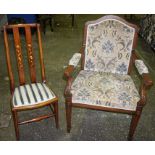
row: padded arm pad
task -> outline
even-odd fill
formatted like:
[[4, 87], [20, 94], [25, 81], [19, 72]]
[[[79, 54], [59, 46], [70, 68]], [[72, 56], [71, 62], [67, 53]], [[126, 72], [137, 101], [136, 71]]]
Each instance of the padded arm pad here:
[[142, 75], [144, 73], [149, 73], [147, 66], [146, 66], [142, 60], [135, 60], [135, 65], [140, 75]]
[[75, 67], [77, 66], [81, 58], [81, 53], [75, 53], [69, 61], [69, 65], [71, 65]]

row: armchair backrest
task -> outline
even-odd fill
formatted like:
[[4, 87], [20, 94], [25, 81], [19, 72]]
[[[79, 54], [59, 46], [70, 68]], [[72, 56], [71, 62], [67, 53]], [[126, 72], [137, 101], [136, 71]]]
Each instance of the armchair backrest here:
[[85, 70], [89, 70], [107, 72], [123, 74], [128, 74], [129, 70], [131, 55], [132, 55], [132, 51], [136, 46], [137, 37], [137, 33], [138, 29], [137, 26], [129, 23], [120, 17], [109, 15], [110, 16], [105, 16], [95, 21], [91, 21], [86, 23], [85, 27], [84, 40], [83, 47], [84, 45], [83, 65], [83, 69]]

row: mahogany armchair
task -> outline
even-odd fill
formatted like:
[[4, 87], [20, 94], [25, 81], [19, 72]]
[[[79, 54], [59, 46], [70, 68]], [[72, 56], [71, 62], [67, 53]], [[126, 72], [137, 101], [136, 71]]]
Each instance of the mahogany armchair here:
[[[10, 81], [11, 101], [11, 107], [15, 129], [16, 135], [16, 139], [19, 140], [19, 125], [26, 124], [24, 123], [29, 123], [42, 120], [53, 116], [55, 117], [56, 127], [58, 128], [59, 124], [58, 123], [58, 99], [56, 95], [54, 94], [52, 90], [50, 90], [46, 83], [45, 72], [43, 57], [42, 42], [41, 43], [40, 25], [38, 24], [18, 24], [16, 25], [8, 25], [4, 26], [4, 39], [6, 51], [6, 56], [8, 72]], [[18, 112], [35, 109], [47, 106], [45, 107], [49, 107], [52, 111], [52, 113], [40, 116], [39, 117], [28, 120], [21, 122], [19, 122], [18, 116]], [[10, 54], [9, 44], [7, 31], [8, 29], [13, 31], [14, 44], [15, 50], [15, 54], [17, 65], [19, 81], [19, 85], [16, 86], [15, 83], [12, 66], [12, 61], [11, 57], [13, 53]], [[39, 51], [39, 59], [41, 71], [41, 76], [42, 80], [40, 83], [38, 79], [37, 80], [36, 69], [36, 64], [37, 66], [36, 61], [34, 56], [34, 52], [32, 46], [32, 39], [31, 30], [32, 28], [37, 30], [37, 35]], [[26, 48], [29, 67], [29, 71], [30, 75], [26, 74], [23, 61], [25, 57], [23, 55], [21, 43], [20, 32], [19, 33], [20, 28], [24, 29], [25, 33], [26, 47], [24, 46]], [[27, 77], [30, 76], [30, 80], [31, 82], [26, 81], [26, 77]]]
[[[69, 64], [64, 73], [64, 75], [67, 81], [66, 87], [64, 93], [65, 97], [66, 113], [67, 127], [67, 131], [70, 132], [71, 128], [71, 123], [72, 107], [93, 109], [106, 111], [113, 112], [117, 112], [132, 115], [132, 118], [129, 131], [128, 140], [132, 140], [137, 125], [141, 114], [142, 110], [146, 103], [146, 93], [147, 89], [151, 87], [153, 83], [149, 76], [148, 68], [145, 65], [142, 60], [140, 60], [136, 54], [135, 47], [136, 49], [138, 27], [136, 25], [129, 23], [120, 17], [109, 15], [110, 16], [105, 16], [95, 21], [90, 21], [85, 24], [83, 45], [79, 53], [74, 54], [74, 56], [70, 59]], [[132, 79], [130, 75], [133, 64], [136, 67], [142, 79], [141, 86], [139, 92], [138, 92]], [[79, 73], [74, 80], [72, 74], [73, 72], [79, 62], [81, 58], [81, 69]]]

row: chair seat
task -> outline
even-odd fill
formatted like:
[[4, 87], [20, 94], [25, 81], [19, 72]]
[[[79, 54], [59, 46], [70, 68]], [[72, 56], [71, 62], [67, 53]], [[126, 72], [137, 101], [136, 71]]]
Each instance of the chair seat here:
[[56, 99], [56, 95], [45, 85], [47, 84], [41, 83], [35, 83], [31, 84], [28, 84], [17, 87], [16, 87], [12, 98], [12, 102], [14, 107], [29, 106], [35, 105], [38, 104], [45, 102], [47, 102], [51, 100]]
[[135, 111], [136, 109], [137, 103], [140, 99], [140, 96], [137, 90], [133, 81], [129, 75], [125, 75], [109, 73], [101, 72], [90, 71], [82, 70], [74, 81], [71, 87], [72, 99], [72, 103], [86, 104], [99, 106], [113, 108], [127, 110]]

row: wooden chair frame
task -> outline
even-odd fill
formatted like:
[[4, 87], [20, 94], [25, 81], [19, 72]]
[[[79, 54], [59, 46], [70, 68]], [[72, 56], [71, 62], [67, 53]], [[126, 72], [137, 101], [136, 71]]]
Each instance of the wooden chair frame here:
[[[26, 84], [24, 70], [23, 59], [21, 46], [19, 29], [22, 28], [25, 30], [25, 34], [26, 40], [28, 59], [29, 67], [31, 83], [35, 83], [37, 82], [36, 73], [35, 62], [33, 53], [32, 48], [32, 43], [31, 28], [36, 28], [38, 37], [39, 51], [40, 58], [41, 72], [42, 82], [46, 84], [45, 71], [43, 57], [43, 52], [41, 39], [40, 26], [39, 24], [19, 24], [15, 25], [5, 25], [4, 28], [4, 40], [6, 52], [6, 56], [8, 72], [10, 81], [10, 87], [11, 95], [13, 96], [15, 88], [15, 85], [13, 73], [11, 64], [11, 60], [10, 56], [8, 39], [7, 32], [8, 28], [13, 30], [14, 41], [16, 54], [17, 65], [18, 69], [19, 81], [20, 86]], [[19, 134], [19, 125], [23, 125], [22, 124], [34, 122], [54, 116], [55, 117], [56, 127], [57, 128], [59, 127], [58, 118], [58, 97], [55, 98], [50, 100], [49, 101], [34, 105], [28, 106], [17, 107], [13, 107], [12, 102], [11, 105], [11, 110], [12, 112], [15, 129], [16, 134], [16, 138], [18, 141], [20, 137]], [[45, 106], [49, 106], [52, 111], [52, 114], [45, 115], [34, 118], [33, 119], [21, 122], [18, 121], [18, 112], [35, 109], [40, 108]]]
[[[67, 132], [70, 132], [71, 128], [71, 121], [72, 107], [80, 108], [84, 108], [98, 110], [122, 113], [132, 115], [132, 118], [129, 131], [128, 140], [132, 140], [136, 128], [144, 106], [146, 103], [146, 90], [150, 88], [153, 84], [153, 83], [149, 75], [150, 74], [142, 74], [141, 78], [142, 77], [140, 89], [139, 91], [140, 95], [140, 100], [137, 104], [137, 106], [136, 111], [125, 110], [119, 109], [110, 108], [97, 106], [84, 104], [72, 103], [71, 84], [72, 86], [73, 79], [72, 74], [74, 71], [75, 67], [71, 65], [69, 65], [64, 72], [64, 76], [67, 81], [66, 87], [64, 93], [65, 97], [66, 113], [67, 128]], [[136, 48], [137, 43], [138, 33], [137, 35], [139, 29], [138, 28], [136, 25], [129, 23], [123, 19], [119, 17], [111, 15], [107, 16], [105, 16], [97, 20], [93, 21], [88, 21], [85, 25], [84, 32], [84, 36], [82, 48], [80, 50], [82, 62], [81, 60], [81, 70], [85, 69], [84, 68], [84, 66], [85, 52], [84, 54], [86, 44], [87, 28], [89, 24], [94, 24], [107, 19], [115, 19], [120, 21], [132, 27], [136, 30], [134, 38], [134, 41], [132, 49], [132, 55], [131, 55], [128, 73], [129, 75], [131, 72], [132, 67], [136, 59], [138, 59], [135, 48]]]

